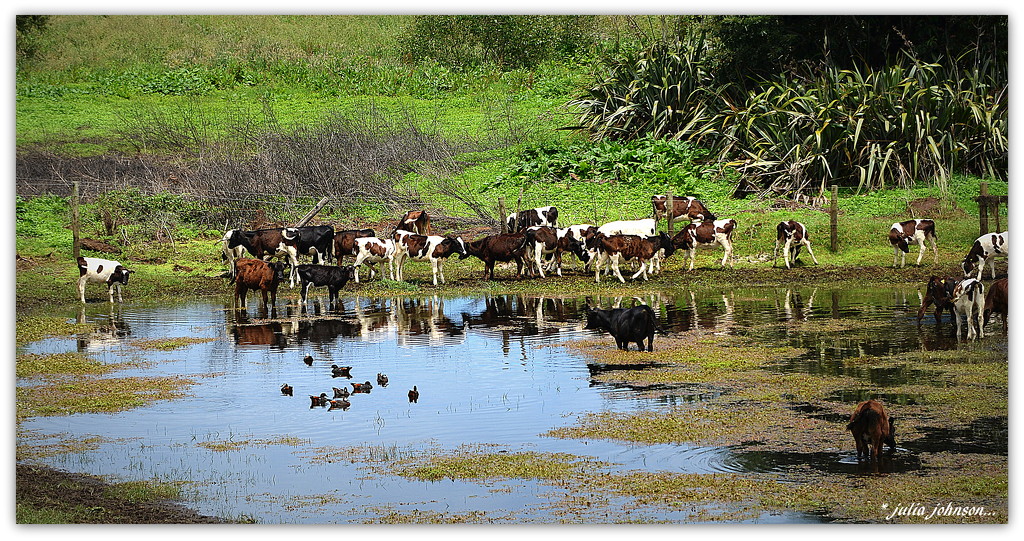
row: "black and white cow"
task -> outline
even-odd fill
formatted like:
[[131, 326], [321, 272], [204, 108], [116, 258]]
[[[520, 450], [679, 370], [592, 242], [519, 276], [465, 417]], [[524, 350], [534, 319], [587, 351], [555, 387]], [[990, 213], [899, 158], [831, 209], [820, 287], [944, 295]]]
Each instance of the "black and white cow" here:
[[222, 258], [229, 265], [232, 279], [236, 271], [234, 261], [245, 256], [246, 248], [239, 242], [234, 241], [241, 230], [235, 229], [227, 230], [222, 238]]
[[897, 260], [902, 256], [900, 267], [905, 266], [906, 256], [909, 251], [909, 244], [917, 244], [920, 248], [917, 264], [919, 266], [925, 250], [925, 242], [930, 240], [934, 253], [935, 263], [938, 264], [935, 228], [935, 222], [930, 219], [914, 219], [896, 223], [891, 226], [888, 236], [890, 243], [894, 250], [894, 258], [893, 269], [897, 266]]
[[85, 304], [85, 289], [87, 282], [101, 282], [106, 284], [108, 288], [109, 302], [114, 303], [114, 289], [117, 291], [118, 302], [123, 302], [121, 291], [121, 286], [127, 284], [132, 271], [126, 268], [116, 261], [89, 257], [77, 257], [77, 263], [80, 273], [80, 277], [77, 284], [80, 301]]
[[584, 310], [587, 321], [584, 329], [608, 331], [614, 338], [618, 349], [627, 350], [629, 343], [636, 343], [640, 351], [644, 351], [644, 340], [647, 340], [647, 352], [653, 351], [653, 340], [655, 332], [661, 330], [657, 323], [657, 319], [652, 309], [646, 305], [641, 305], [630, 308], [617, 308], [609, 310], [597, 309], [585, 305]]
[[533, 226], [542, 226], [557, 227], [558, 209], [553, 206], [548, 206], [544, 207], [539, 207], [507, 215], [506, 222], [507, 226], [510, 233], [518, 232]]
[[429, 261], [431, 265], [434, 285], [438, 285], [438, 275], [440, 275], [441, 283], [444, 284], [443, 261], [455, 253], [464, 259], [467, 255], [465, 245], [462, 239], [458, 237], [431, 235], [427, 236], [409, 233], [400, 230], [395, 232], [394, 239], [396, 249], [394, 258], [395, 272], [395, 279], [400, 281], [404, 280], [403, 269], [405, 262], [409, 259], [417, 261]]
[[328, 225], [293, 228], [270, 228], [251, 231], [231, 230], [225, 248], [229, 250], [242, 246], [256, 258], [264, 260], [277, 256], [286, 256], [291, 270], [289, 280], [290, 287], [294, 287], [297, 279], [294, 268], [298, 266], [298, 254], [314, 255], [314, 263], [322, 264], [332, 258], [334, 234], [333, 227]]
[[354, 266], [342, 266], [311, 264], [298, 265], [295, 269], [300, 284], [301, 300], [305, 304], [310, 287], [327, 287], [329, 292], [329, 302], [338, 302], [338, 293], [355, 274]]
[[972, 246], [961, 265], [965, 277], [970, 275], [976, 268], [978, 272], [977, 279], [981, 280], [984, 269], [987, 263], [990, 267], [992, 280], [996, 277], [995, 261], [996, 257], [1008, 257], [1008, 230], [1001, 233], [988, 233], [979, 237]]
[[773, 262], [773, 267], [776, 266], [780, 245], [783, 246], [783, 251], [785, 263], [787, 268], [791, 268], [791, 260], [794, 264], [800, 252], [801, 246], [806, 246], [807, 250], [815, 264], [819, 264], [812, 251], [806, 228], [802, 223], [792, 220], [780, 222], [777, 226], [777, 236], [774, 253]]
[[985, 303], [985, 289], [982, 282], [973, 278], [966, 278], [957, 284], [953, 293], [953, 314], [956, 325], [956, 332], [958, 341], [961, 337], [961, 316], [966, 316], [967, 322], [967, 339], [983, 338], [983, 318]]
[[284, 228], [281, 235], [287, 243], [295, 246], [296, 255], [312, 255], [314, 264], [325, 264], [333, 259], [334, 229], [331, 225], [320, 225], [289, 228]]

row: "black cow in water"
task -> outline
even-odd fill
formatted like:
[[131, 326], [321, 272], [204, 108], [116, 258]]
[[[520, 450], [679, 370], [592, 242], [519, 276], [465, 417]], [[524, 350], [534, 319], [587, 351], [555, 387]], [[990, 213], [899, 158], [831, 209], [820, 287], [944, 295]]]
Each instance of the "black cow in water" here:
[[609, 310], [597, 309], [585, 305], [584, 310], [587, 318], [586, 329], [598, 329], [608, 331], [615, 339], [617, 347], [622, 350], [627, 351], [629, 343], [634, 342], [638, 345], [639, 351], [644, 351], [643, 341], [647, 339], [647, 351], [653, 351], [653, 339], [656, 331], [663, 332], [658, 325], [653, 311], [647, 304], [630, 308], [618, 308]]

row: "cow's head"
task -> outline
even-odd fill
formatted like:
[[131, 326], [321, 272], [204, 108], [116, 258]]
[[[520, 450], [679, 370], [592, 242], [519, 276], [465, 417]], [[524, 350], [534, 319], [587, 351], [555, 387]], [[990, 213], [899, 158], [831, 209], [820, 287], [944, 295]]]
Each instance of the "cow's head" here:
[[962, 262], [961, 265], [962, 270], [965, 277], [971, 275], [977, 267], [977, 260], [978, 258], [974, 256], [973, 253], [969, 253]]
[[446, 236], [442, 243], [447, 245], [450, 253], [455, 253], [459, 255], [461, 260], [469, 256], [464, 241], [459, 237]]
[[661, 232], [658, 236], [662, 250], [664, 248], [665, 258], [670, 256], [677, 250], [671, 238], [665, 232]]
[[267, 263], [271, 269], [275, 280], [280, 281], [285, 280], [284, 270], [286, 266], [284, 263], [277, 261], [273, 262]]
[[902, 232], [898, 233], [894, 233], [894, 236], [891, 232], [891, 240], [895, 240], [895, 246], [905, 253], [909, 253], [909, 246], [908, 239], [910, 239], [910, 236], [904, 234]]
[[667, 196], [663, 195], [654, 195], [651, 199], [654, 215], [655, 218], [660, 218], [666, 214], [666, 210]]
[[594, 330], [608, 330], [610, 327], [610, 319], [607, 311], [598, 309], [591, 308], [589, 305], [584, 305], [584, 314], [586, 318], [586, 323], [583, 329]]
[[109, 277], [107, 282], [108, 284], [119, 283], [126, 285], [128, 283], [130, 275], [133, 271], [126, 268], [121, 265], [117, 265], [114, 271]]

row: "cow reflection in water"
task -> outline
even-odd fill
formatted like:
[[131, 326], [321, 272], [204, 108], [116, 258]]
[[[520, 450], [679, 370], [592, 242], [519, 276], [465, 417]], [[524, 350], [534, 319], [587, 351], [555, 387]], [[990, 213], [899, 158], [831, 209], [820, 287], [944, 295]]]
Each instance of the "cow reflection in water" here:
[[805, 301], [801, 293], [792, 289], [785, 290], [784, 298], [781, 305], [776, 300], [776, 307], [783, 321], [805, 321], [812, 315], [817, 288], [814, 288]]
[[264, 321], [251, 319], [245, 309], [226, 311], [228, 319], [227, 326], [234, 339], [235, 344], [242, 346], [272, 346], [283, 349], [294, 341], [296, 329], [294, 321]]
[[444, 314], [444, 300], [437, 296], [423, 298], [392, 299], [392, 314], [396, 332], [396, 339], [400, 346], [413, 345], [421, 342], [420, 337], [425, 337], [430, 344], [451, 344], [462, 343], [465, 339], [464, 326], [453, 322], [449, 317]]
[[[83, 353], [105, 349], [119, 344], [131, 335], [131, 329], [129, 325], [124, 319], [121, 305], [115, 303], [109, 306], [109, 311], [97, 318], [92, 331], [78, 334], [76, 340], [76, 348], [78, 352]], [[81, 305], [75, 321], [80, 325], [84, 325], [86, 321], [86, 305]]]
[[503, 354], [507, 356], [511, 350], [512, 340], [518, 338], [521, 351], [526, 349], [525, 338], [532, 336], [553, 336], [577, 327], [576, 321], [579, 308], [575, 299], [536, 297], [528, 297], [521, 295], [501, 295], [484, 297], [484, 309], [478, 313], [461, 312], [462, 320], [466, 329], [474, 327], [488, 329], [500, 335]]

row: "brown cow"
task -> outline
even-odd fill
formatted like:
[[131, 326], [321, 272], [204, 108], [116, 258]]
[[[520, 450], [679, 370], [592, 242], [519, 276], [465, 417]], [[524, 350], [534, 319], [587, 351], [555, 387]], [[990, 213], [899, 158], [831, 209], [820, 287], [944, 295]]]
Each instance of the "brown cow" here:
[[1007, 333], [1008, 292], [1008, 278], [1002, 278], [993, 282], [988, 290], [985, 301], [984, 316], [984, 324], [987, 325], [991, 314], [994, 313], [1000, 314], [1003, 324], [1004, 333]]
[[857, 446], [858, 457], [867, 457], [869, 444], [871, 448], [871, 455], [875, 460], [879, 457], [883, 443], [889, 445], [890, 453], [894, 450], [896, 444], [894, 438], [895, 432], [894, 417], [888, 417], [881, 403], [874, 400], [868, 400], [859, 403], [851, 417], [846, 429], [851, 431]]
[[235, 261], [235, 298], [241, 307], [245, 308], [245, 298], [249, 289], [261, 291], [263, 304], [266, 309], [268, 301], [268, 291], [270, 294], [271, 304], [276, 304], [276, 294], [279, 283], [284, 280], [284, 264], [279, 262], [272, 263], [260, 260], [243, 258]]
[[418, 211], [408, 211], [400, 220], [395, 229], [407, 231], [421, 235], [432, 235], [432, 230], [430, 224], [430, 218], [426, 211], [420, 210]]
[[517, 265], [516, 278], [522, 277], [526, 247], [526, 234], [521, 233], [512, 233], [492, 235], [465, 243], [465, 250], [468, 255], [477, 257], [485, 263], [484, 278], [494, 280], [494, 267], [496, 262], [506, 262], [515, 261]]
[[333, 242], [333, 251], [339, 266], [343, 265], [343, 257], [347, 255], [354, 256], [358, 256], [356, 239], [360, 238], [375, 237], [375, 233], [373, 229], [360, 229], [344, 230], [335, 232]]
[[923, 319], [925, 312], [930, 305], [935, 304], [935, 310], [934, 315], [936, 322], [939, 322], [943, 311], [953, 312], [952, 296], [955, 287], [959, 281], [955, 278], [949, 277], [942, 279], [935, 276], [931, 276], [926, 287], [926, 292], [916, 318], [919, 322]]
[[657, 256], [661, 249], [667, 245], [671, 248], [671, 242], [664, 232], [657, 236], [645, 237], [633, 235], [614, 235], [608, 236], [600, 232], [587, 240], [586, 245], [588, 249], [596, 249], [598, 253], [598, 260], [595, 266], [595, 282], [600, 282], [601, 267], [610, 261], [612, 272], [621, 282], [625, 282], [619, 270], [621, 260], [636, 260], [640, 266], [640, 270], [630, 277], [634, 279], [642, 275], [644, 279], [648, 280], [648, 262]]

